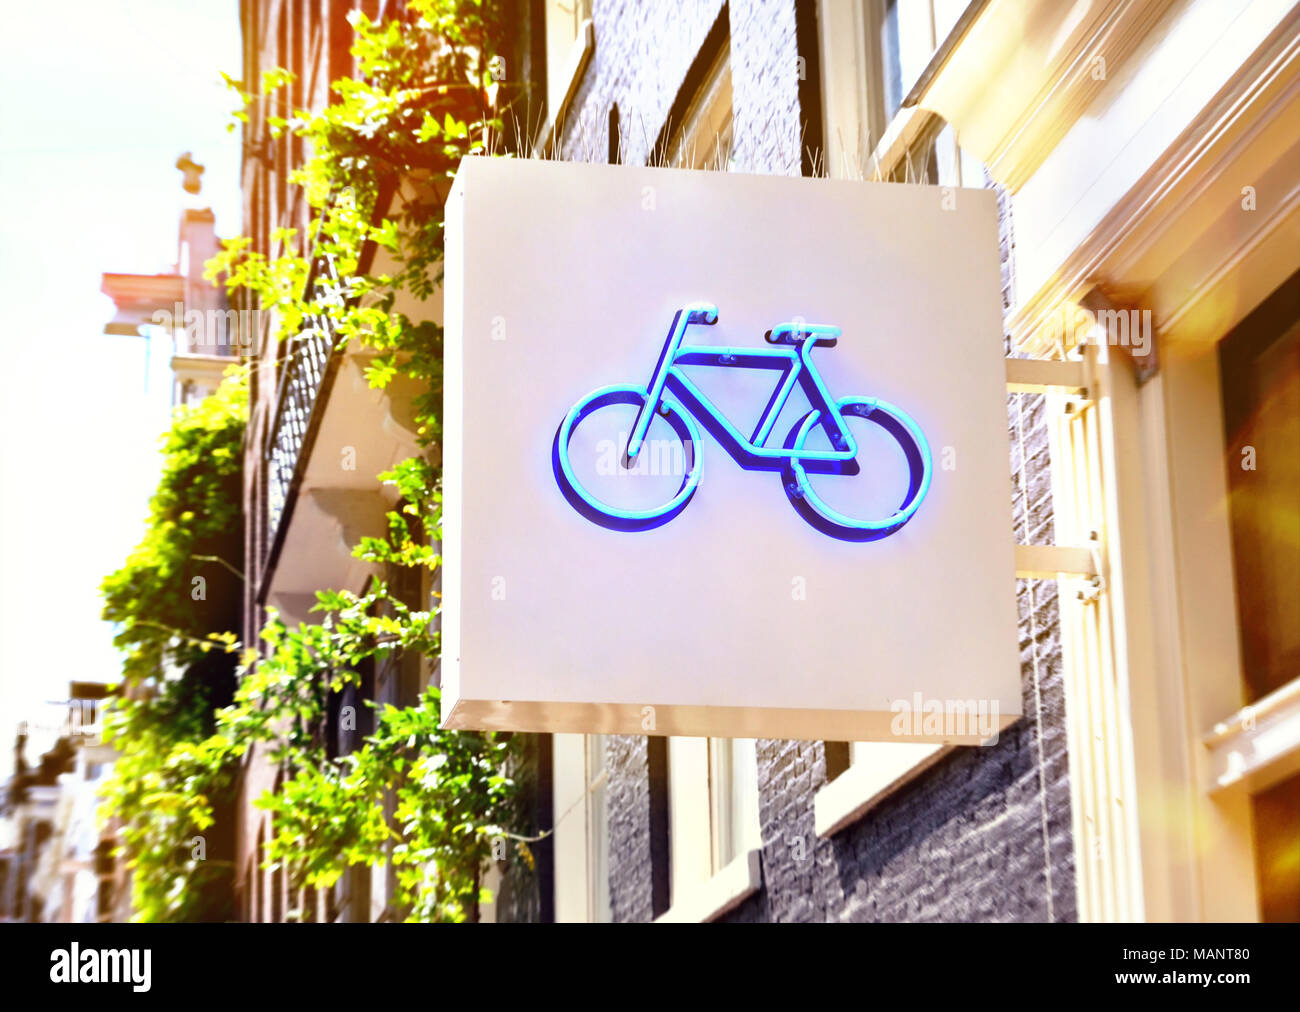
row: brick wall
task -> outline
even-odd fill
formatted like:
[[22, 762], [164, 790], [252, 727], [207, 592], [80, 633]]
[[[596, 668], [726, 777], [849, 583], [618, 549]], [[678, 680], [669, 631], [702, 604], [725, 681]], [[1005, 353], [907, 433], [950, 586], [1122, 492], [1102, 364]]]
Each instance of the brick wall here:
[[608, 736], [606, 745], [608, 840], [609, 852], [611, 917], [616, 922], [638, 922], [653, 920], [650, 824], [650, 789], [647, 738], [631, 736]]
[[596, 35], [595, 50], [564, 122], [563, 156], [568, 160], [605, 161], [608, 153], [608, 113], [615, 103], [620, 110], [623, 162], [643, 165], [697, 52], [722, 8], [724, 0], [698, 0], [682, 3], [646, 3], [635, 0], [594, 0], [593, 13]]
[[[821, 742], [761, 741], [759, 745], [760, 806], [763, 835], [763, 889], [727, 917], [739, 921], [961, 921], [976, 920], [1017, 921], [1074, 920], [1076, 915], [1060, 650], [1054, 584], [1046, 581], [1019, 581], [1024, 718], [1004, 732], [994, 747], [959, 749], [828, 841], [816, 839], [812, 797], [827, 777]], [[612, 853], [612, 879], [619, 881], [624, 854]]]
[[[1076, 914], [1060, 641], [1055, 582], [1018, 582], [1024, 716], [990, 748], [960, 748], [828, 841], [815, 836], [813, 798], [826, 779], [825, 751], [821, 742], [759, 741], [763, 888], [727, 917], [736, 921], [1073, 920]], [[619, 103], [624, 162], [644, 162], [701, 44], [720, 13], [730, 20], [736, 159], [742, 171], [797, 174], [801, 147], [794, 0], [701, 0], [679, 4], [651, 4], [630, 0], [594, 0], [596, 49], [565, 123], [565, 158], [603, 161], [608, 150], [607, 125], [611, 103]], [[649, 920], [652, 915], [649, 760], [645, 738], [611, 737], [607, 749], [610, 893], [615, 921]], [[1050, 542], [1052, 512], [1043, 398], [1035, 395], [1008, 396], [1008, 425], [1012, 450], [1008, 471], [1018, 541]], [[1012, 299], [1014, 235], [1003, 217], [1004, 305]]]

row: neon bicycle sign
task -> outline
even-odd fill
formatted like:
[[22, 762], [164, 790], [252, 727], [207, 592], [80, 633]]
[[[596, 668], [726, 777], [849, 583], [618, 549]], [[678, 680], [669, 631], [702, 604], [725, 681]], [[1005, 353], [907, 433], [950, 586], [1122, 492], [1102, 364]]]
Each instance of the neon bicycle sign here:
[[[608, 385], [588, 393], [571, 408], [558, 428], [552, 447], [552, 466], [559, 488], [574, 509], [596, 524], [619, 531], [649, 531], [675, 518], [692, 499], [701, 482], [700, 422], [743, 469], [781, 472], [783, 490], [798, 513], [819, 531], [846, 541], [874, 541], [896, 532], [913, 517], [928, 492], [932, 475], [931, 453], [924, 435], [915, 421], [901, 409], [878, 398], [854, 396], [833, 400], [810, 353], [815, 346], [834, 347], [841, 332], [838, 327], [795, 322], [780, 324], [765, 335], [769, 347], [722, 347], [685, 344], [688, 326], [717, 324], [717, 306], [693, 302], [676, 313], [648, 386]], [[602, 501], [584, 487], [570, 461], [570, 443], [579, 424], [594, 411], [613, 405], [631, 405], [639, 409], [620, 462], [630, 469], [645, 449], [649, 428], [656, 415], [664, 419], [684, 446], [686, 466], [680, 486], [668, 502], [644, 509], [623, 509]], [[828, 505], [812, 486], [809, 474], [858, 475], [858, 446], [847, 423], [849, 416], [870, 420], [891, 435], [906, 457], [909, 479], [906, 493], [894, 513], [873, 520], [850, 517]], [[681, 368], [692, 365], [782, 371], [776, 387], [752, 434], [744, 436], [706, 396]], [[812, 409], [793, 425], [781, 447], [768, 446], [773, 427], [798, 383]], [[820, 426], [832, 448], [820, 449], [808, 445], [808, 437]]]

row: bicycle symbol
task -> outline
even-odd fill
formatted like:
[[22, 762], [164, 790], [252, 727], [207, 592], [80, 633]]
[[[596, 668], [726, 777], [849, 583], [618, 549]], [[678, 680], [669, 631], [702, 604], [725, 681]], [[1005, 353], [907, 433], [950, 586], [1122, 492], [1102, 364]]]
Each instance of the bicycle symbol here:
[[[701, 475], [699, 420], [743, 469], [781, 471], [784, 491], [799, 514], [821, 532], [848, 541], [873, 541], [898, 531], [915, 514], [929, 488], [932, 471], [930, 448], [918, 425], [902, 409], [877, 398], [852, 396], [833, 401], [810, 354], [815, 346], [834, 347], [841, 332], [837, 326], [784, 323], [765, 334], [769, 348], [736, 348], [684, 344], [688, 326], [717, 324], [717, 306], [694, 302], [677, 311], [648, 386], [614, 385], [593, 390], [570, 409], [558, 428], [552, 450], [553, 471], [564, 497], [578, 512], [600, 526], [623, 531], [646, 531], [668, 522], [684, 509], [699, 487]], [[645, 509], [622, 509], [596, 499], [580, 482], [569, 459], [569, 444], [577, 427], [590, 413], [620, 403], [639, 408], [620, 463], [630, 469], [644, 449], [648, 431], [656, 413], [666, 421], [683, 445], [686, 467], [680, 487], [668, 503]], [[900, 506], [889, 516], [867, 520], [849, 517], [828, 505], [814, 490], [808, 474], [858, 475], [857, 444], [846, 422], [850, 416], [868, 419], [895, 438], [907, 460], [910, 484]], [[691, 365], [779, 370], [783, 373], [752, 435], [744, 436], [680, 368]], [[773, 426], [798, 382], [812, 409], [793, 425], [782, 447], [767, 446]], [[818, 425], [824, 430], [832, 448], [816, 449], [806, 443]]]

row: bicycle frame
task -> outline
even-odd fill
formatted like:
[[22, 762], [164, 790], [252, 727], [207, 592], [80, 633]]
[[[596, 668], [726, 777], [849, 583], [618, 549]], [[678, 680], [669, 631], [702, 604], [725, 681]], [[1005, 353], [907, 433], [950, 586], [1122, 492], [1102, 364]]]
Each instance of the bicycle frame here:
[[[561, 492], [576, 511], [598, 525], [622, 531], [649, 531], [671, 520], [685, 508], [700, 485], [701, 467], [696, 451], [701, 439], [700, 427], [706, 428], [742, 468], [780, 472], [784, 495], [807, 522], [829, 536], [848, 541], [874, 541], [894, 533], [911, 519], [929, 489], [932, 464], [926, 436], [906, 411], [878, 397], [848, 396], [833, 401], [810, 354], [814, 346], [835, 344], [841, 330], [833, 326], [785, 322], [766, 334], [768, 348], [711, 347], [685, 344], [686, 328], [693, 324], [716, 324], [718, 307], [702, 302], [687, 305], [676, 313], [648, 386], [612, 385], [594, 390], [571, 407], [557, 429], [552, 445], [552, 469]], [[585, 488], [569, 457], [569, 445], [576, 427], [593, 411], [618, 404], [635, 405], [638, 411], [621, 462], [628, 469], [642, 452], [651, 424], [659, 414], [687, 449], [688, 468], [670, 501], [650, 507], [624, 508], [604, 501]], [[894, 439], [908, 461], [909, 486], [899, 505], [885, 517], [861, 518], [846, 515], [822, 498], [809, 479], [810, 474], [856, 475], [858, 446], [847, 426], [849, 416], [868, 419]], [[682, 370], [689, 365], [778, 370], [782, 373], [751, 435], [743, 435]], [[810, 409], [792, 425], [782, 447], [768, 446], [769, 437], [797, 384], [804, 390]], [[833, 449], [812, 449], [806, 444], [811, 430], [820, 424]]]
[[[744, 468], [778, 470], [796, 457], [814, 470], [856, 474], [857, 445], [810, 355], [814, 345], [834, 346], [841, 331], [835, 326], [788, 323], [777, 326], [766, 337], [772, 348], [744, 348], [689, 345], [684, 343], [687, 327], [693, 324], [713, 325], [718, 318], [715, 306], [694, 303], [676, 313], [648, 388], [648, 396], [637, 415], [626, 451], [626, 461], [633, 462], [642, 448], [651, 423], [666, 390], [672, 393], [714, 436]], [[678, 366], [705, 365], [727, 368], [781, 369], [783, 373], [752, 434], [744, 436]], [[768, 447], [767, 442], [779, 415], [799, 383], [814, 414], [808, 425], [821, 424], [834, 449], [823, 450]]]

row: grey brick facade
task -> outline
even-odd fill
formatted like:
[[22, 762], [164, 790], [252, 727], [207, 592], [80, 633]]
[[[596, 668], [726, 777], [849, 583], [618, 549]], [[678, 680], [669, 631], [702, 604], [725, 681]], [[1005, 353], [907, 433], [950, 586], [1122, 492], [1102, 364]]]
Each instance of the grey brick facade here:
[[[822, 742], [760, 741], [758, 747], [763, 888], [727, 916], [735, 921], [1075, 920], [1076, 911], [1061, 650], [1055, 582], [1022, 580], [1018, 585], [1024, 718], [1004, 732], [995, 747], [958, 749], [828, 841], [815, 837], [813, 797], [826, 780], [825, 752]], [[605, 160], [609, 109], [619, 104], [624, 162], [644, 163], [701, 45], [719, 15], [730, 22], [736, 162], [741, 171], [797, 175], [801, 148], [795, 0], [703, 0], [678, 4], [623, 0], [594, 0], [595, 50], [565, 124], [563, 156], [580, 160]], [[610, 737], [607, 755], [611, 915], [617, 921], [648, 920], [653, 916], [649, 752], [644, 738]], [[1008, 397], [1009, 474], [1017, 541], [1049, 542], [1052, 536], [1050, 479], [1043, 397], [1017, 394]], [[1010, 300], [1013, 236], [1004, 220], [1004, 303]]]
[[639, 922], [653, 919], [651, 846], [650, 841], [650, 789], [647, 738], [631, 736], [610, 736], [607, 740], [606, 767], [609, 772], [607, 800], [611, 917], [616, 922]]

